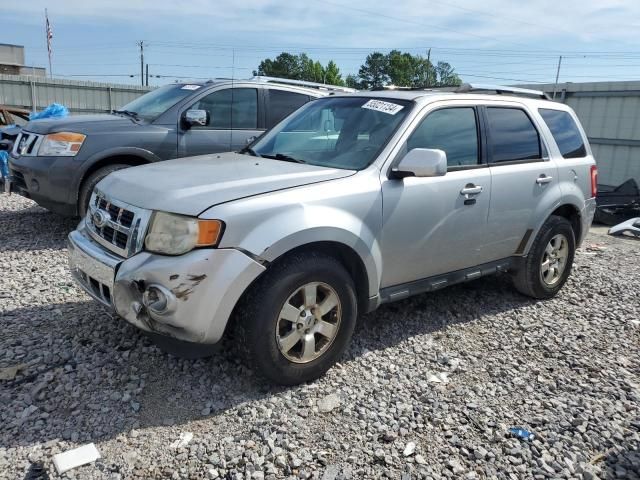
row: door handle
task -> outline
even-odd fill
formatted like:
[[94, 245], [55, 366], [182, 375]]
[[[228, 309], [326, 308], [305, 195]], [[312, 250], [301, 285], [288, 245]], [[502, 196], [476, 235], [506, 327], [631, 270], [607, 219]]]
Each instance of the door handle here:
[[482, 186], [478, 186], [471, 184], [469, 184], [463, 188], [460, 192], [461, 195], [465, 195], [466, 196], [479, 194], [483, 191], [483, 187]]
[[536, 179], [536, 183], [541, 185], [550, 183], [553, 179], [553, 177], [545, 175], [546, 174], [542, 174]]

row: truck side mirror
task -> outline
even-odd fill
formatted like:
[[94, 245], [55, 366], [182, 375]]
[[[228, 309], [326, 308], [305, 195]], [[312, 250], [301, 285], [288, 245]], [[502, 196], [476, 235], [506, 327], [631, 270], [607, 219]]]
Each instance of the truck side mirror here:
[[432, 177], [445, 175], [447, 171], [447, 161], [446, 154], [443, 150], [435, 149], [416, 148], [409, 151], [392, 170], [394, 178], [403, 178], [408, 176], [423, 177]]
[[195, 109], [190, 109], [192, 110], [187, 110], [184, 116], [184, 121], [186, 125], [190, 127], [195, 126], [206, 126], [209, 124], [210, 118], [209, 112], [205, 110]]

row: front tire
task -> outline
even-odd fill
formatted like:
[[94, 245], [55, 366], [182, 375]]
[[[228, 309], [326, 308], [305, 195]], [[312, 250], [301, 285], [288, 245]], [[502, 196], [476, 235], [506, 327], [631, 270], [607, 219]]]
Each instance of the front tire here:
[[316, 379], [327, 371], [340, 357], [347, 348], [356, 324], [357, 314], [357, 302], [353, 280], [340, 262], [330, 256], [313, 252], [309, 253], [301, 252], [293, 255], [274, 265], [251, 288], [238, 311], [235, 340], [246, 362], [258, 373], [273, 382], [285, 385], [293, 385]]
[[523, 266], [514, 274], [514, 284], [517, 290], [523, 294], [538, 299], [547, 299], [556, 295], [560, 290], [570, 275], [575, 253], [575, 235], [570, 222], [566, 218], [558, 216], [551, 216], [541, 228], [533, 243], [528, 256], [524, 260]]
[[87, 213], [92, 192], [97, 184], [104, 178], [111, 173], [118, 170], [130, 167], [130, 165], [124, 164], [112, 164], [101, 168], [90, 174], [83, 182], [80, 189], [78, 199], [78, 212], [80, 217], [83, 218]]

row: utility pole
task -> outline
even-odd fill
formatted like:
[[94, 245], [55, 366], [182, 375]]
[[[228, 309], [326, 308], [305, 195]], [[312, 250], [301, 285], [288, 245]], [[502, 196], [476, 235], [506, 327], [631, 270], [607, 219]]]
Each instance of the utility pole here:
[[562, 56], [559, 56], [558, 64], [557, 66], [557, 70], [554, 87], [552, 99], [555, 100], [560, 71], [561, 67], [562, 60]]
[[146, 67], [145, 82], [145, 86], [149, 86], [149, 65], [147, 62]]
[[144, 86], [144, 45], [143, 41], [139, 41], [138, 44], [140, 48], [140, 58], [141, 78], [141, 86]]
[[427, 54], [427, 71], [426, 86], [429, 87], [430, 85], [430, 76], [431, 64], [430, 60], [431, 48], [429, 48]]

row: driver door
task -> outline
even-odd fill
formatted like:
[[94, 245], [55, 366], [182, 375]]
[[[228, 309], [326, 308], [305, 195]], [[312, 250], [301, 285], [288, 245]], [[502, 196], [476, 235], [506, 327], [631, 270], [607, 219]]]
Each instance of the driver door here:
[[[475, 106], [461, 105], [452, 107], [438, 108], [427, 113], [407, 139], [404, 152], [417, 148], [442, 149], [447, 155], [448, 170], [445, 176], [424, 178], [410, 177], [399, 179], [382, 178], [383, 207], [382, 250], [384, 260], [381, 287], [389, 287], [474, 266], [483, 262], [485, 254], [483, 250], [487, 239], [487, 222], [491, 189], [490, 171], [484, 160], [479, 114]], [[480, 190], [476, 187], [482, 187], [480, 193], [464, 193], [468, 191]]]
[[208, 111], [208, 125], [187, 127], [183, 122], [182, 117], [184, 113], [180, 116], [178, 147], [179, 156], [182, 157], [238, 150], [246, 146], [248, 140], [261, 134], [258, 121], [259, 90], [255, 88], [224, 88], [210, 93], [197, 101], [185, 110], [196, 109]]

